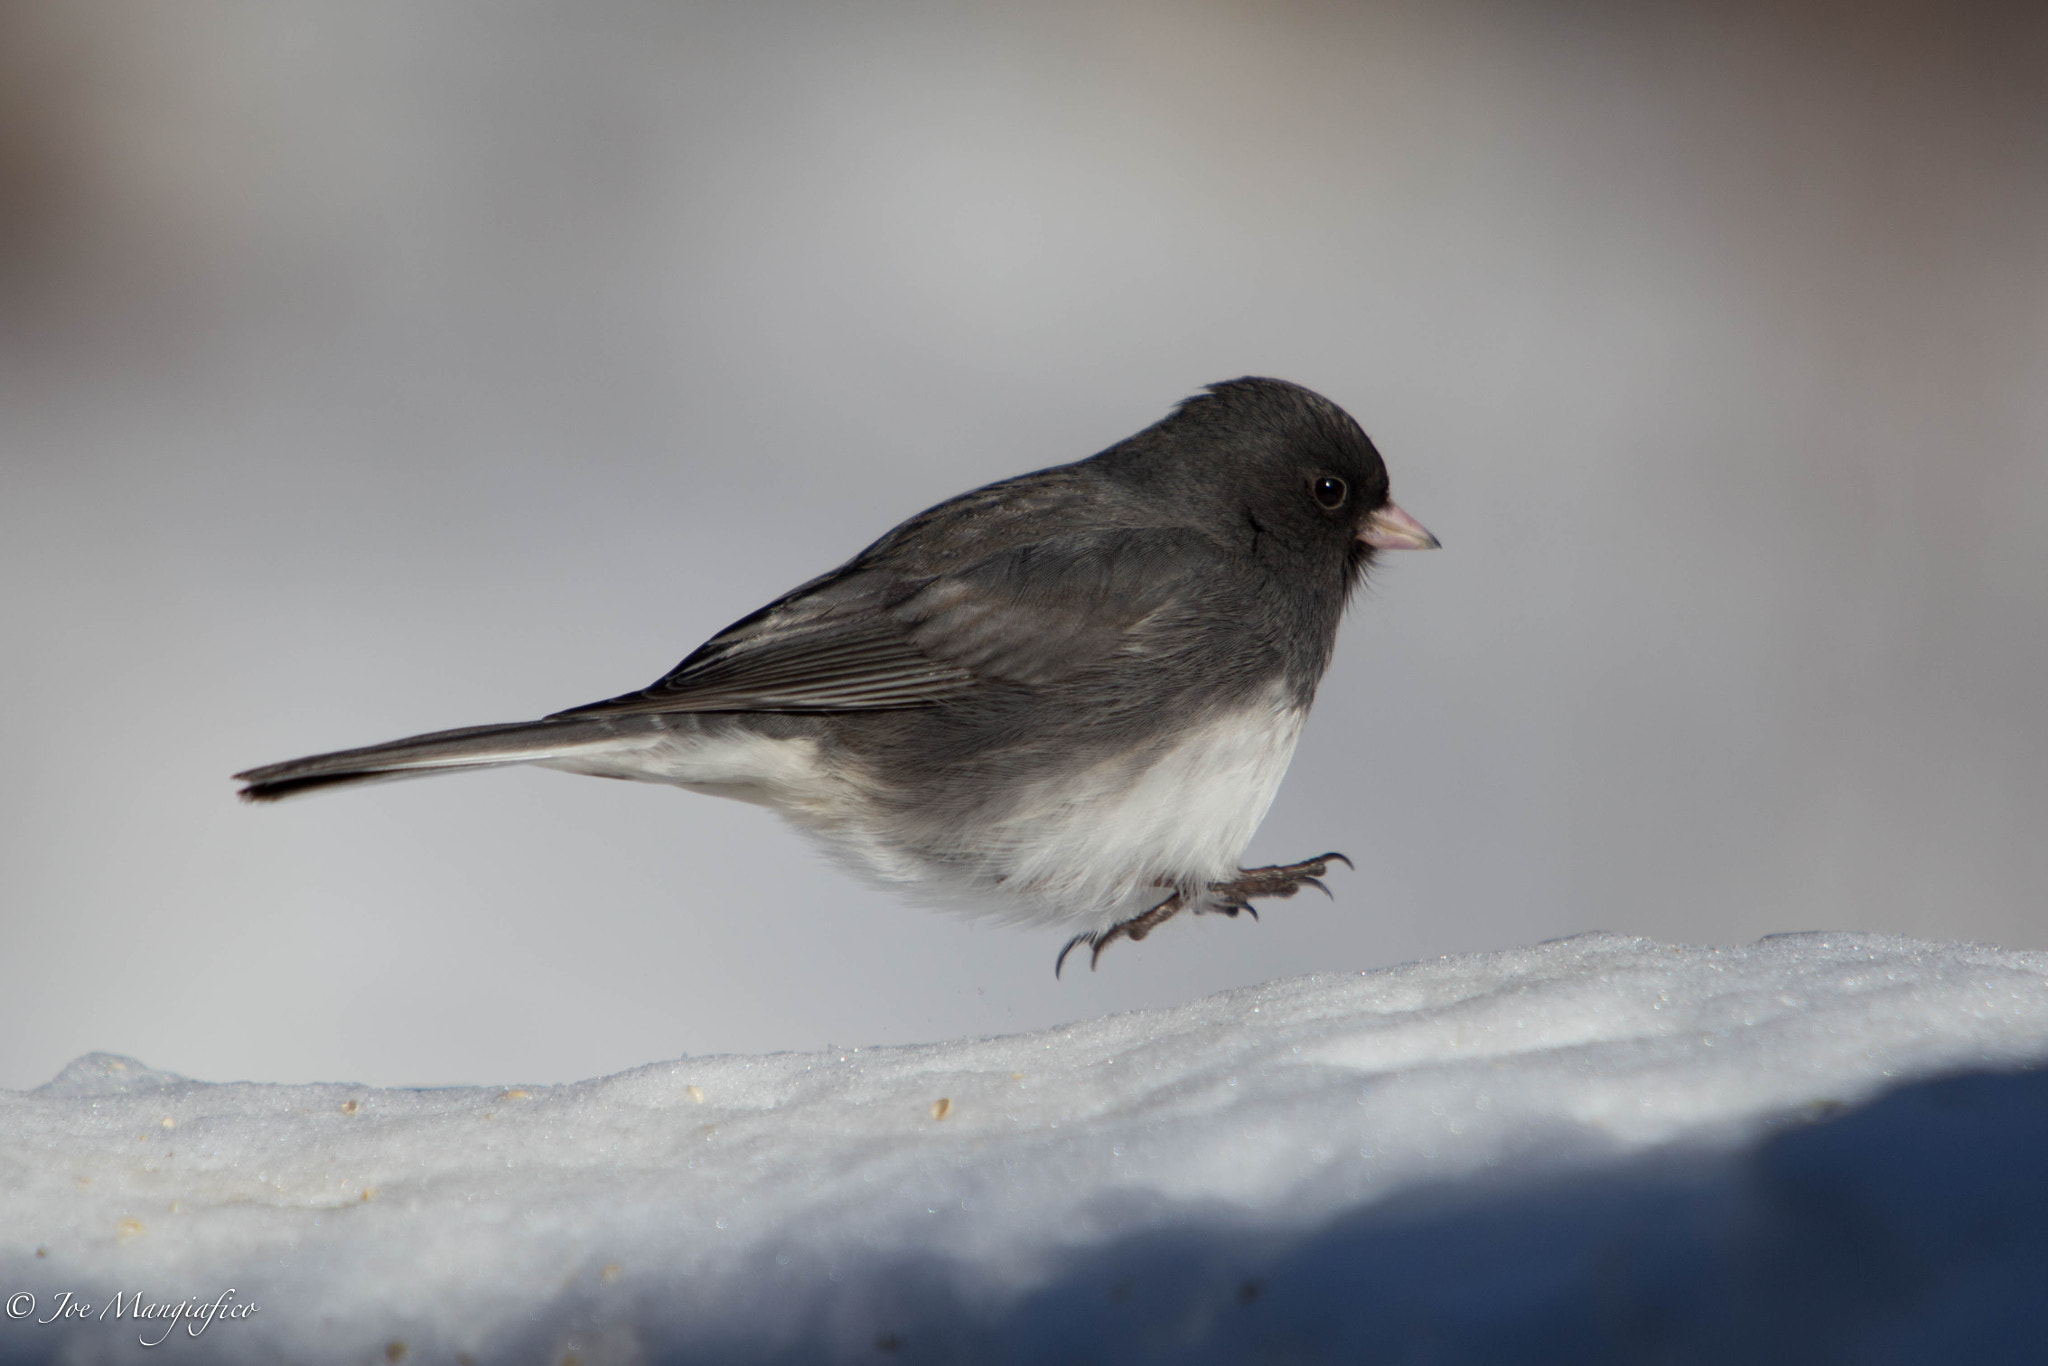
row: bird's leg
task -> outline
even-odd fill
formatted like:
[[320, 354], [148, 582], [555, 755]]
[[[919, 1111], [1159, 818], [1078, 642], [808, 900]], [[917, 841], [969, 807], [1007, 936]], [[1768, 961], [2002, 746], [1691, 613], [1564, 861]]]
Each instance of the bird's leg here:
[[[1241, 910], [1258, 918], [1250, 899], [1261, 897], [1292, 897], [1305, 885], [1332, 895], [1320, 879], [1332, 860], [1354, 866], [1344, 854], [1332, 852], [1299, 863], [1240, 870], [1237, 879], [1209, 884], [1207, 891], [1215, 900], [1196, 905], [1197, 912], [1214, 911], [1234, 918]], [[1079, 935], [1070, 940], [1056, 959], [1056, 977], [1072, 948], [1084, 944], [1091, 946], [1091, 972], [1097, 966], [1102, 951], [1120, 939], [1140, 942], [1155, 928], [1188, 906], [1188, 897], [1177, 891], [1152, 909], [1102, 931]]]

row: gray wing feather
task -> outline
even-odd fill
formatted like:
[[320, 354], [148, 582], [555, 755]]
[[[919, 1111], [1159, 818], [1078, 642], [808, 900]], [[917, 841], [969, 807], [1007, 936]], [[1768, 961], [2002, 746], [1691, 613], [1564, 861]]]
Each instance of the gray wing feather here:
[[892, 622], [871, 620], [729, 642], [719, 639], [671, 673], [645, 690], [559, 714], [562, 718], [603, 714], [708, 711], [832, 711], [921, 706], [952, 696], [974, 685], [973, 673], [925, 656]]

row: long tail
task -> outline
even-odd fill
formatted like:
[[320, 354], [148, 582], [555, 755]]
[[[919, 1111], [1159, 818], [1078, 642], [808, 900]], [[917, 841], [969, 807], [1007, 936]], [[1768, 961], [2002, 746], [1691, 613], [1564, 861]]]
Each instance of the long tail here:
[[613, 720], [571, 720], [478, 726], [419, 735], [377, 745], [306, 757], [252, 769], [233, 776], [245, 785], [238, 795], [247, 802], [271, 801], [325, 787], [417, 777], [456, 770], [488, 768], [544, 761], [599, 747], [614, 747], [631, 740]]

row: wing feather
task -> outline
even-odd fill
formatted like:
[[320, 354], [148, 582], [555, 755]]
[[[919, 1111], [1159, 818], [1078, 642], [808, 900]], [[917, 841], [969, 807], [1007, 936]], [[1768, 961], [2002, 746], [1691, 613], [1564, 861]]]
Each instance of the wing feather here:
[[976, 679], [970, 670], [934, 659], [921, 651], [893, 620], [877, 615], [775, 631], [722, 634], [647, 689], [565, 712], [561, 716], [723, 710], [788, 711], [864, 710], [928, 705], [973, 687]]
[[920, 707], [955, 699], [995, 683], [1043, 685], [1118, 653], [1137, 658], [1152, 654], [1147, 627], [1188, 596], [1190, 573], [1210, 549], [1171, 529], [1114, 527], [1075, 531], [1069, 523], [1036, 528], [1043, 534], [954, 542], [938, 557], [892, 535], [846, 565], [726, 629], [647, 689], [557, 714], [561, 717], [716, 710], [835, 711]]

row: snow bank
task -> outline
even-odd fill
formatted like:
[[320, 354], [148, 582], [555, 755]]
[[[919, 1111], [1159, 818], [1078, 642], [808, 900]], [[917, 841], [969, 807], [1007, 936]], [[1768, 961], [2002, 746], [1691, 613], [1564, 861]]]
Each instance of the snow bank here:
[[[2019, 1360], [2048, 1339], [2048, 1074], [2023, 1070], [2048, 1058], [2048, 954], [1828, 933], [1708, 950], [1596, 934], [1503, 953], [1286, 981], [1041, 1033], [925, 1046], [677, 1060], [581, 1084], [396, 1091], [345, 1085], [203, 1084], [95, 1053], [34, 1092], [0, 1092], [0, 1352], [8, 1360], [434, 1361], [1083, 1360], [1525, 1361]], [[212, 1322], [130, 1318], [137, 1303], [220, 1309]]]

